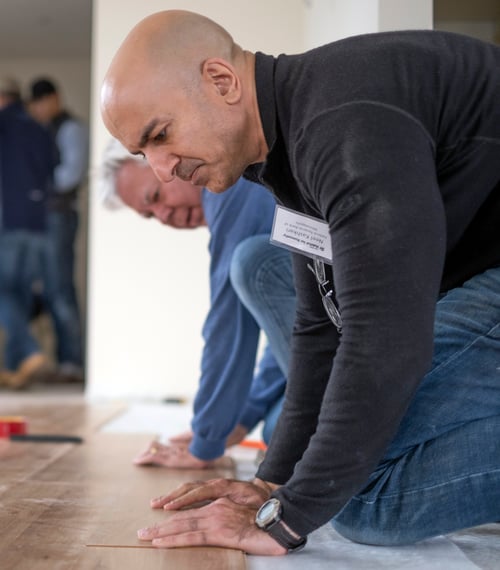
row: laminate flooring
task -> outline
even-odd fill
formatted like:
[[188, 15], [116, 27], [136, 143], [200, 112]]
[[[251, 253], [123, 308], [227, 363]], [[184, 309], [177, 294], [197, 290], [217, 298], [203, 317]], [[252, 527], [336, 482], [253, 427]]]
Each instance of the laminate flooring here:
[[236, 447], [231, 452], [235, 468], [229, 463], [217, 470], [187, 471], [133, 467], [130, 460], [154, 437], [165, 438], [189, 426], [189, 406], [168, 406], [156, 404], [88, 404], [80, 393], [62, 388], [38, 393], [31, 391], [22, 394], [0, 393], [0, 415], [19, 414], [27, 416], [30, 433], [52, 433], [81, 436], [83, 444], [12, 442], [0, 439], [0, 570], [7, 570], [244, 570], [320, 570], [333, 568], [343, 570], [500, 570], [500, 525], [487, 525], [404, 548], [386, 549], [353, 544], [341, 538], [327, 525], [311, 535], [307, 549], [293, 556], [274, 558], [246, 556], [239, 551], [216, 548], [154, 549], [136, 538], [136, 529], [167, 515], [149, 508], [149, 499], [189, 480], [222, 476], [250, 478], [255, 470], [256, 453], [253, 449]]

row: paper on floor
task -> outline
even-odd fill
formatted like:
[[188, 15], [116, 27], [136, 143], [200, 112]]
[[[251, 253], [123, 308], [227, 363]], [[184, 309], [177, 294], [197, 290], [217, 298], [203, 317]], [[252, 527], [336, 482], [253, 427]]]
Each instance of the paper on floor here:
[[247, 564], [248, 570], [297, 570], [324, 570], [328, 569], [339, 570], [478, 570], [478, 566], [469, 561], [464, 555], [451, 541], [444, 537], [440, 537], [424, 541], [414, 546], [394, 547], [378, 547], [355, 544], [343, 538], [335, 532], [330, 525], [326, 525], [310, 535], [307, 547], [299, 553], [279, 558], [252, 556], [247, 557]]
[[138, 404], [133, 404], [121, 415], [104, 425], [101, 429], [102, 432], [113, 433], [149, 433], [156, 436], [162, 441], [167, 441], [168, 438], [190, 429], [190, 420], [192, 415], [191, 404], [140, 403]]

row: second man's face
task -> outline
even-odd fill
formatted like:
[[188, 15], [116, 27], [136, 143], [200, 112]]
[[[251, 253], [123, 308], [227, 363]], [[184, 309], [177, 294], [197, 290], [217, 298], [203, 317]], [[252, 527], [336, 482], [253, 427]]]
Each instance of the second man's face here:
[[201, 200], [201, 188], [190, 183], [177, 178], [167, 183], [160, 182], [146, 162], [144, 165], [134, 160], [130, 160], [124, 163], [118, 172], [116, 180], [117, 192], [124, 203], [142, 216], [147, 218], [154, 217], [164, 224], [177, 228], [195, 228], [205, 224]]

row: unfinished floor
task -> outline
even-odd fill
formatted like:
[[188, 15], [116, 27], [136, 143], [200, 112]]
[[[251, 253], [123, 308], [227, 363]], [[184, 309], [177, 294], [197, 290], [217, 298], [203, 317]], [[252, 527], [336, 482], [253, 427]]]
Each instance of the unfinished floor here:
[[180, 549], [176, 551], [156, 551], [137, 541], [135, 531], [164, 513], [149, 510], [149, 498], [194, 478], [221, 476], [251, 477], [255, 468], [255, 451], [239, 447], [231, 449], [236, 468], [199, 472], [133, 467], [129, 461], [153, 437], [164, 439], [189, 427], [190, 406], [153, 403], [116, 403], [86, 404], [78, 388], [61, 386], [56, 388], [32, 389], [24, 394], [0, 393], [0, 414], [20, 413], [28, 417], [31, 433], [64, 433], [84, 436], [83, 445], [0, 442], [0, 567], [4, 570], [128, 569], [233, 570], [311, 570], [333, 568], [337, 570], [500, 570], [500, 525], [488, 525], [403, 548], [378, 548], [353, 544], [341, 538], [327, 525], [311, 535], [307, 549], [295, 555], [281, 558], [246, 557], [241, 552], [221, 549]]

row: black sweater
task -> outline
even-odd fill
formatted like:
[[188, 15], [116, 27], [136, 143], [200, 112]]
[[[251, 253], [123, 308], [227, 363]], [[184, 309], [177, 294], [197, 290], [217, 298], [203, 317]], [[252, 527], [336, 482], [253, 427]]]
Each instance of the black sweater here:
[[327, 220], [331, 234], [335, 296], [344, 322], [341, 337], [326, 316], [313, 275], [306, 267], [307, 259], [296, 254], [294, 266], [298, 303], [285, 405], [266, 457], [256, 476], [283, 485], [275, 494], [283, 504], [285, 521], [303, 536], [332, 518], [361, 489], [383, 455], [432, 359], [435, 306], [439, 292], [464, 283], [465, 279], [500, 263], [500, 48], [454, 34], [422, 31], [375, 34], [350, 38], [296, 56], [256, 54], [256, 79], [258, 103], [269, 151], [265, 164], [248, 168], [246, 175], [268, 186], [285, 206]]

